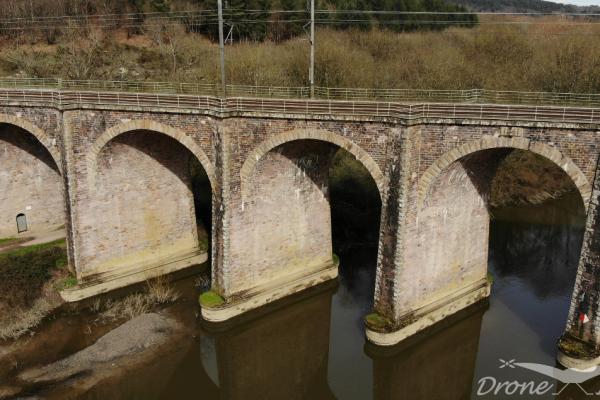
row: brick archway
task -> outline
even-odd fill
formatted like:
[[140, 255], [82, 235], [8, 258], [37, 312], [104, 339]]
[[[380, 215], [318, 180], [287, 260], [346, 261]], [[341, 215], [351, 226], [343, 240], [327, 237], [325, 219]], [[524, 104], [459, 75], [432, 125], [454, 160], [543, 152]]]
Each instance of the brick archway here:
[[13, 125], [26, 131], [37, 139], [44, 148], [48, 151], [59, 171], [62, 171], [62, 166], [60, 162], [61, 158], [60, 154], [57, 149], [53, 144], [52, 140], [42, 129], [25, 119], [11, 115], [5, 114], [0, 114], [0, 124], [6, 124]]
[[218, 184], [215, 175], [214, 166], [204, 151], [184, 132], [174, 127], [150, 120], [134, 120], [118, 124], [106, 130], [94, 143], [88, 156], [87, 161], [88, 173], [90, 177], [94, 177], [98, 156], [106, 144], [116, 137], [127, 132], [139, 130], [145, 130], [160, 133], [169, 136], [187, 148], [198, 160], [205, 170], [210, 182], [212, 189], [216, 190]]
[[586, 211], [591, 196], [592, 188], [587, 178], [577, 165], [568, 157], [564, 155], [556, 148], [543, 143], [534, 141], [524, 138], [516, 138], [484, 136], [482, 139], [464, 144], [449, 151], [437, 159], [421, 176], [418, 186], [418, 206], [422, 207], [433, 183], [443, 172], [449, 166], [456, 161], [470, 154], [484, 150], [502, 148], [509, 148], [530, 151], [546, 158], [553, 162], [570, 177], [573, 183], [581, 195]]
[[320, 129], [296, 129], [278, 135], [263, 142], [248, 154], [240, 170], [242, 202], [247, 194], [249, 182], [255, 167], [258, 162], [263, 156], [276, 147], [286, 143], [298, 140], [316, 140], [331, 143], [336, 145], [352, 154], [369, 172], [376, 184], [381, 198], [383, 198], [385, 186], [385, 181], [384, 176], [379, 166], [374, 160], [366, 151], [356, 144], [348, 139], [329, 131]]

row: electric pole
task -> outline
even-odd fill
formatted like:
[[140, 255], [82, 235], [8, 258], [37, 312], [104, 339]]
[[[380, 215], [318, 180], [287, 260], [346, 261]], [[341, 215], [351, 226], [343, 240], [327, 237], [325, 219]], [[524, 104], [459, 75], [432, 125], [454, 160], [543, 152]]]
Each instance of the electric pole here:
[[310, 11], [311, 15], [310, 41], [310, 62], [309, 73], [310, 93], [310, 97], [314, 99], [314, 59], [315, 53], [314, 55], [315, 37], [315, 23], [314, 19], [315, 17], [314, 1], [316, 0], [311, 0], [311, 7]]
[[219, 39], [220, 61], [221, 83], [222, 96], [226, 97], [226, 86], [225, 73], [224, 50], [224, 42], [223, 23], [222, 0], [218, 0], [218, 19]]

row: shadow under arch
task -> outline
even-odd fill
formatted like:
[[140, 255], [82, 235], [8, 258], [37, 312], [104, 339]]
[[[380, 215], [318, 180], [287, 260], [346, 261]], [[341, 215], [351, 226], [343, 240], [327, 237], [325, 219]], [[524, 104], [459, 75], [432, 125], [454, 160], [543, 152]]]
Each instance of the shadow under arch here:
[[133, 272], [138, 278], [170, 272], [203, 262], [214, 254], [210, 247], [211, 239], [215, 232], [202, 220], [197, 201], [198, 191], [194, 189], [194, 176], [191, 166], [196, 164], [202, 172], [209, 204], [215, 200], [216, 182], [214, 168], [204, 151], [185, 133], [175, 128], [157, 122], [135, 120], [118, 124], [108, 129], [96, 139], [86, 159], [87, 176], [90, 201], [85, 204], [82, 215], [94, 215], [94, 219], [80, 218], [81, 230], [86, 230], [86, 236], [79, 239], [83, 245], [79, 255], [79, 263], [85, 266], [80, 273], [82, 278], [115, 271], [119, 274]]
[[203, 150], [184, 132], [179, 129], [173, 127], [159, 122], [147, 120], [134, 120], [123, 122], [109, 128], [101, 135], [96, 139], [87, 158], [87, 162], [88, 176], [94, 178], [98, 158], [103, 148], [114, 138], [122, 134], [133, 131], [151, 131], [169, 136], [189, 150], [198, 160], [206, 172], [213, 192], [217, 189], [218, 183], [216, 178], [214, 165]]
[[6, 114], [0, 114], [0, 125], [12, 125], [25, 131], [37, 139], [37, 140], [50, 155], [60, 175], [62, 175], [62, 170], [60, 161], [61, 157], [55, 146], [53, 144], [53, 140], [47, 135], [45, 131], [40, 128], [26, 119]]
[[[568, 203], [569, 211], [574, 210], [579, 216], [590, 200], [590, 185], [585, 175], [571, 159], [552, 146], [523, 138], [483, 137], [450, 150], [440, 157], [423, 173], [417, 187], [418, 206], [414, 212], [416, 226], [410, 233], [415, 243], [414, 249], [407, 249], [406, 263], [420, 265], [421, 281], [417, 287], [425, 294], [409, 306], [423, 309], [435, 302], [470, 290], [478, 295], [467, 301], [476, 301], [489, 295], [489, 280], [486, 276], [491, 269], [496, 277], [498, 269], [492, 269], [497, 256], [490, 250], [498, 238], [492, 235], [502, 220], [491, 222], [502, 207], [519, 198], [520, 194], [515, 188], [526, 192], [529, 182], [520, 171], [537, 175], [530, 188], [536, 195], [551, 187], [554, 180], [567, 189], [554, 192], [576, 197], [574, 204]], [[508, 248], [511, 242], [503, 236], [501, 246], [496, 246], [497, 254], [507, 254], [515, 248], [524, 253], [534, 254], [532, 243], [541, 248], [541, 238], [548, 242], [549, 234], [540, 235], [541, 229], [535, 231], [527, 225], [543, 225], [554, 220], [532, 218], [533, 208], [523, 218], [512, 210], [510, 215], [504, 214], [505, 221], [513, 225], [506, 236], [521, 232], [523, 240], [519, 243], [520, 247]], [[540, 265], [537, 278], [531, 268], [536, 265], [519, 258], [518, 268], [527, 265], [527, 279], [542, 282], [541, 277], [559, 276], [559, 287], [568, 294], [573, 287], [569, 280], [575, 276], [574, 270], [568, 268], [568, 263]], [[541, 324], [535, 323], [524, 307], [513, 306], [509, 309], [535, 331], [541, 331]], [[516, 158], [507, 158], [509, 154], [519, 157], [526, 153], [538, 160], [541, 170], [534, 164], [515, 164], [519, 169], [512, 168], [503, 162], [513, 162]], [[500, 189], [509, 194], [508, 201], [495, 203], [494, 194], [499, 194]], [[506, 185], [511, 180], [495, 179], [507, 173], [514, 174], [516, 186]], [[404, 284], [405, 298], [416, 297], [408, 284]], [[549, 265], [560, 267], [561, 275], [554, 274]], [[569, 243], [579, 257], [579, 252], [576, 240]], [[540, 171], [547, 171], [549, 179], [540, 179]], [[553, 195], [546, 197], [542, 196], [540, 202], [551, 199]], [[524, 197], [525, 201], [519, 206], [526, 207], [528, 198]], [[536, 232], [535, 243], [531, 232]]]
[[256, 165], [262, 157], [278, 146], [294, 141], [301, 140], [313, 140], [331, 143], [347, 151], [355, 157], [368, 170], [376, 184], [379, 192], [380, 198], [383, 198], [383, 194], [385, 189], [385, 182], [384, 175], [379, 166], [371, 156], [363, 149], [355, 143], [350, 140], [330, 131], [321, 129], [294, 129], [266, 140], [256, 147], [249, 153], [240, 170], [242, 202], [247, 196], [249, 183]]
[[421, 176], [418, 186], [418, 207], [422, 208], [433, 184], [439, 176], [441, 176], [448, 167], [466, 156], [485, 150], [506, 148], [507, 149], [518, 149], [532, 152], [546, 158], [551, 161], [569, 176], [582, 198], [586, 211], [591, 197], [592, 187], [585, 175], [572, 159], [564, 155], [556, 148], [541, 142], [534, 141], [524, 138], [515, 138], [484, 136], [482, 139], [464, 144], [453, 149], [447, 152], [436, 160]]

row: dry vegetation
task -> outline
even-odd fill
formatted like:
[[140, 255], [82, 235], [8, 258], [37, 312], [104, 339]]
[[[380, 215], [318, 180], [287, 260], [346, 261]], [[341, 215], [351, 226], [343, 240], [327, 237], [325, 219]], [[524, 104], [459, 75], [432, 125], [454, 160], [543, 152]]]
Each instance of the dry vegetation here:
[[501, 162], [492, 183], [490, 203], [492, 208], [533, 204], [541, 204], [547, 201], [560, 198], [577, 190], [571, 178], [553, 162], [539, 155], [528, 151], [514, 150]]
[[[600, 88], [600, 24], [566, 25], [564, 20], [548, 17], [524, 20], [530, 24], [497, 25], [485, 23], [475, 28], [454, 28], [443, 31], [399, 33], [374, 29], [370, 31], [353, 30], [345, 31], [322, 29], [317, 31], [316, 64], [316, 83], [321, 86], [344, 87], [462, 89], [474, 88], [599, 93]], [[81, 79], [171, 81], [214, 83], [218, 81], [218, 46], [202, 35], [186, 32], [182, 25], [168, 25], [163, 27], [147, 26], [140, 35], [130, 35], [124, 31], [105, 31], [90, 29], [63, 29], [54, 45], [47, 45], [41, 36], [28, 35], [4, 40], [0, 57], [0, 74], [7, 76], [54, 77]], [[280, 86], [306, 86], [308, 71], [308, 44], [302, 37], [283, 42], [238, 42], [226, 47], [227, 76], [229, 83]]]
[[111, 299], [103, 301], [99, 299], [92, 306], [92, 312], [99, 313], [98, 320], [102, 322], [107, 322], [127, 320], [132, 319], [137, 316], [150, 312], [154, 308], [159, 305], [175, 302], [180, 297], [179, 293], [174, 290], [167, 279], [163, 277], [161, 277], [147, 281], [147, 291], [140, 293], [135, 293], [119, 299], [113, 300]]

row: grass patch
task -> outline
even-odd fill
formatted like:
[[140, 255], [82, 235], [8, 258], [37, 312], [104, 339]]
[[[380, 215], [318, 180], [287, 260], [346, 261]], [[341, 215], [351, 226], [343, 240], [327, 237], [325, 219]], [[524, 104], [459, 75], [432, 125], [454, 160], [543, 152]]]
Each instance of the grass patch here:
[[66, 248], [66, 239], [62, 238], [51, 242], [22, 247], [0, 254], [0, 259], [7, 257], [11, 257], [27, 255], [35, 253], [44, 250], [55, 248]]
[[119, 299], [114, 300], [110, 299], [104, 302], [99, 300], [92, 305], [91, 310], [100, 313], [98, 320], [105, 322], [109, 322], [121, 320], [129, 320], [141, 315], [149, 312], [158, 305], [175, 302], [179, 298], [180, 294], [174, 290], [166, 278], [161, 277], [147, 281], [147, 291], [143, 293], [135, 293]]
[[389, 330], [392, 326], [392, 322], [387, 318], [377, 313], [372, 313], [365, 316], [365, 322], [368, 328], [372, 330], [380, 332]]
[[219, 306], [225, 303], [225, 301], [220, 295], [215, 292], [211, 290], [201, 294], [199, 300], [201, 306], [210, 308]]
[[6, 245], [11, 243], [17, 241], [17, 238], [11, 237], [7, 238], [0, 238], [0, 246]]
[[68, 279], [66, 247], [64, 239], [53, 242], [13, 249], [0, 254], [0, 339], [15, 339], [24, 334], [31, 332], [55, 306], [60, 303], [55, 292], [57, 284], [61, 284]]
[[63, 239], [52, 242], [19, 248], [0, 254], [0, 303], [5, 304], [10, 307], [27, 307], [32, 304], [35, 299], [41, 297], [44, 286], [54, 278], [60, 278], [66, 275], [67, 258], [65, 240]]
[[78, 284], [77, 278], [73, 276], [70, 275], [58, 281], [54, 286], [55, 290], [60, 291], [74, 287]]

